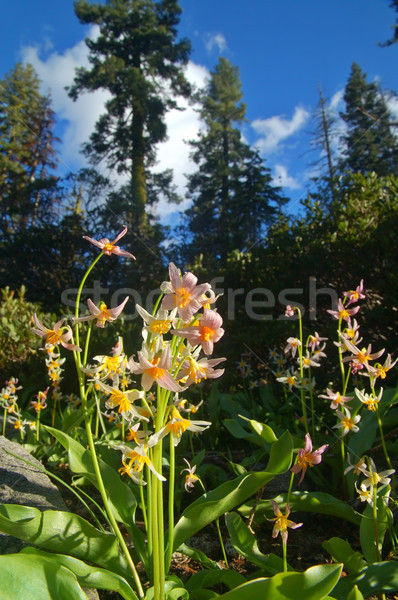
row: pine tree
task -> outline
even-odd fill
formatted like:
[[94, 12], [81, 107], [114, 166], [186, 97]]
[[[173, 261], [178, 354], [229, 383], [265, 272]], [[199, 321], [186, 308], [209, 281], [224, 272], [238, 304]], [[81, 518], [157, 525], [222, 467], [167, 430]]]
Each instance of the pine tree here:
[[345, 148], [343, 158], [340, 164], [340, 169], [364, 173], [373, 171], [380, 176], [398, 173], [398, 142], [391, 129], [391, 115], [384, 96], [376, 83], [368, 83], [364, 74], [358, 64], [354, 63], [345, 89], [344, 100], [346, 105], [345, 112], [340, 115], [347, 124], [347, 132], [342, 138]]
[[177, 0], [109, 0], [104, 4], [78, 0], [75, 4], [75, 12], [82, 24], [98, 24], [101, 32], [96, 39], [85, 39], [89, 50], [90, 69], [79, 68], [69, 94], [75, 100], [82, 92], [104, 89], [112, 95], [106, 103], [106, 111], [98, 120], [94, 131], [84, 150], [94, 164], [105, 159], [108, 166], [120, 173], [127, 173], [132, 194], [131, 209], [139, 225], [145, 225], [146, 219], [145, 211], [147, 199], [147, 169], [154, 161], [156, 144], [166, 139], [165, 113], [169, 110], [177, 107], [176, 96], [190, 96], [190, 87], [184, 75], [183, 68], [189, 58], [190, 44], [186, 39], [177, 42], [177, 28], [181, 11]]
[[192, 157], [198, 169], [188, 177], [188, 192], [194, 203], [186, 212], [188, 235], [192, 237], [189, 250], [190, 261], [196, 255], [203, 254], [203, 264], [208, 264], [212, 256], [218, 261], [224, 261], [230, 252], [234, 250], [243, 251], [256, 244], [263, 236], [265, 230], [277, 208], [284, 200], [280, 194], [280, 189], [271, 186], [271, 176], [258, 153], [242, 140], [239, 126], [245, 119], [246, 105], [241, 101], [243, 97], [238, 67], [233, 66], [225, 57], [220, 59], [212, 74], [202, 99], [201, 117], [205, 126], [198, 139], [190, 143], [193, 149]]
[[40, 82], [32, 66], [19, 63], [0, 82], [0, 202], [1, 212], [0, 229], [4, 237], [12, 235], [51, 217], [52, 195], [57, 182], [52, 172], [56, 165], [56, 154], [53, 146], [57, 140], [53, 132], [54, 115], [49, 97], [39, 94]]

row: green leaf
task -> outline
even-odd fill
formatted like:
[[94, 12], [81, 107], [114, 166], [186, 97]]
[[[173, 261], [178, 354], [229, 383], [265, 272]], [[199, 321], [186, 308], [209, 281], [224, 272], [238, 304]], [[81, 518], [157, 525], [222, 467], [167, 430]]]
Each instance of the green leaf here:
[[356, 585], [364, 598], [381, 593], [397, 592], [398, 588], [398, 563], [394, 560], [371, 564], [358, 574], [354, 575], [348, 575], [340, 579], [332, 593], [332, 597], [336, 600], [347, 600], [348, 595], [353, 590]]
[[266, 556], [259, 550], [255, 536], [250, 531], [240, 516], [236, 513], [227, 513], [225, 518], [231, 542], [238, 553], [254, 564], [261, 568], [262, 574], [267, 575], [273, 575], [283, 571], [283, 560], [279, 557], [271, 553]]
[[40, 556], [24, 554], [19, 553], [0, 556], [0, 579], [1, 583], [0, 594], [0, 600], [19, 600], [23, 599], [36, 600], [87, 600], [87, 597], [81, 588], [74, 574], [68, 569], [54, 561]]
[[60, 554], [52, 554], [33, 548], [29, 547], [23, 549], [20, 553], [42, 557], [46, 559], [51, 560], [67, 568], [74, 573], [82, 587], [86, 587], [98, 589], [104, 589], [117, 592], [126, 600], [138, 600], [138, 598], [124, 578], [111, 571], [88, 565], [84, 562], [73, 557]]
[[[148, 564], [148, 558], [144, 534], [134, 523], [134, 516], [137, 505], [137, 501], [132, 491], [128, 485], [123, 482], [119, 474], [103, 460], [98, 459], [102, 478], [109, 497], [110, 502], [116, 519], [125, 525], [134, 543], [135, 549], [146, 567]], [[90, 452], [84, 448], [81, 444], [63, 432], [51, 427], [46, 426], [46, 430], [50, 432], [62, 445], [68, 451], [68, 457], [69, 467], [73, 473], [85, 475], [98, 490], [98, 484]]]
[[355, 585], [351, 592], [348, 594], [347, 599], [348, 600], [364, 600], [364, 598], [362, 594], [359, 590], [357, 586]]
[[[301, 492], [295, 491], [290, 496], [289, 504], [292, 511], [312, 512], [329, 515], [344, 519], [359, 526], [362, 516], [355, 512], [349, 504], [327, 493], [321, 492], [311, 492], [305, 491]], [[263, 500], [258, 504], [257, 513], [265, 512], [272, 513], [272, 504], [270, 500]], [[286, 505], [287, 494], [282, 494], [274, 498], [274, 499], [283, 510]], [[248, 503], [238, 509], [243, 516], [249, 516], [252, 509], [251, 505]], [[261, 522], [261, 517], [258, 522]]]
[[271, 444], [278, 440], [272, 428], [268, 425], [257, 421], [252, 419], [248, 419], [240, 414], [239, 416], [243, 419], [249, 422], [250, 425], [257, 435], [258, 434], [267, 444]]
[[56, 552], [69, 554], [77, 558], [91, 562], [118, 573], [123, 576], [131, 576], [125, 558], [119, 553], [117, 539], [113, 534], [100, 532], [83, 518], [75, 514], [61, 511], [41, 511], [35, 508], [10, 504], [0, 505], [0, 531], [16, 537], [37, 547]]
[[190, 600], [212, 600], [219, 597], [219, 594], [211, 590], [204, 589], [202, 590], [196, 590], [190, 593], [190, 597], [189, 595]]
[[[389, 525], [388, 513], [390, 512], [386, 504], [387, 498], [382, 494], [380, 494], [377, 499], [377, 521], [378, 543], [378, 553], [377, 550], [375, 535], [375, 528], [373, 512], [373, 507], [369, 504], [367, 504], [365, 510], [363, 512], [360, 527], [360, 539], [362, 551], [368, 563], [372, 563], [379, 562], [382, 555], [382, 549], [384, 537]], [[389, 485], [384, 491], [389, 495]]]
[[210, 588], [214, 586], [222, 583], [230, 589], [232, 589], [246, 582], [246, 580], [244, 576], [237, 572], [229, 569], [222, 570], [203, 570], [198, 572], [189, 578], [185, 585], [187, 590], [191, 593], [192, 591], [206, 588]]
[[191, 547], [185, 544], [181, 544], [178, 548], [177, 551], [190, 557], [191, 559], [201, 563], [205, 568], [209, 569], [213, 569], [220, 570], [218, 563], [212, 560], [203, 552], [197, 549]]
[[261, 578], [246, 583], [220, 596], [221, 600], [262, 600], [266, 599], [279, 600], [323, 600], [325, 596], [332, 591], [339, 579], [342, 567], [341, 565], [327, 564], [311, 567], [302, 573], [290, 572], [277, 574], [270, 578]]
[[177, 548], [187, 539], [223, 514], [232, 510], [241, 504], [251, 496], [261, 487], [270, 481], [278, 474], [284, 473], [289, 469], [292, 459], [293, 445], [290, 433], [286, 431], [272, 446], [266, 471], [244, 474], [230, 481], [225, 482], [212, 491], [203, 495], [186, 508], [175, 527], [173, 549]]
[[326, 540], [322, 543], [323, 548], [328, 551], [334, 560], [339, 563], [343, 563], [348, 574], [356, 574], [363, 570], [368, 565], [360, 552], [354, 551], [348, 542], [338, 537], [333, 537], [332, 539]]

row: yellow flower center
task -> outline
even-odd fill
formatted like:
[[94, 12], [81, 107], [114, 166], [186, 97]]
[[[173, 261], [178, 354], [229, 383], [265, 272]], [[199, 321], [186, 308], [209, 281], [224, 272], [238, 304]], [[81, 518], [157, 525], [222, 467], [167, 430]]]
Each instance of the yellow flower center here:
[[162, 335], [168, 332], [170, 328], [170, 322], [166, 320], [156, 320], [152, 322], [150, 326], [150, 330], [155, 333]]
[[349, 314], [347, 310], [346, 309], [342, 309], [344, 310], [339, 311], [339, 318], [341, 319], [345, 319], [349, 317]]
[[120, 371], [120, 356], [116, 356], [112, 357], [108, 356], [105, 359], [103, 364], [105, 365], [110, 373], [119, 373]]
[[102, 302], [99, 307], [101, 312], [97, 315], [97, 321], [103, 324], [107, 321], [111, 319], [112, 317], [107, 308], [106, 304]]
[[210, 341], [214, 335], [216, 333], [215, 332], [212, 328], [205, 326], [204, 325], [201, 329], [201, 339], [205, 341]]
[[191, 299], [191, 295], [189, 291], [185, 288], [180, 288], [176, 290], [176, 294], [175, 303], [177, 307], [182, 308], [186, 306], [190, 301]]
[[46, 338], [46, 343], [48, 343], [52, 345], [53, 346], [55, 346], [59, 344], [61, 340], [61, 335], [53, 330], [51, 330], [47, 333]]
[[278, 530], [281, 531], [286, 531], [289, 523], [287, 516], [281, 515], [275, 519], [275, 524]]
[[346, 429], [351, 430], [354, 426], [355, 424], [352, 418], [348, 417], [345, 417], [342, 421]]
[[141, 472], [145, 464], [148, 465], [150, 464], [150, 460], [148, 456], [146, 454], [143, 456], [133, 450], [128, 453], [129, 463], [129, 468], [133, 467], [133, 472]]
[[114, 244], [110, 243], [106, 243], [108, 244], [105, 244], [102, 250], [103, 253], [107, 252], [111, 252], [112, 253], [114, 246]]
[[293, 384], [294, 386], [295, 380], [296, 378], [293, 376], [288, 376], [286, 379], [287, 383], [292, 386]]
[[109, 399], [109, 403], [112, 408], [119, 406], [118, 413], [127, 412], [130, 408], [130, 403], [126, 395], [122, 392], [118, 390], [114, 390], [111, 395]]

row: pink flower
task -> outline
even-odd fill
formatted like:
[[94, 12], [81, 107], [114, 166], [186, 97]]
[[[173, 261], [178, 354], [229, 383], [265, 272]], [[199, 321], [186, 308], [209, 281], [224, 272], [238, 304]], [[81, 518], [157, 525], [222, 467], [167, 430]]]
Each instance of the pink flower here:
[[214, 369], [219, 363], [226, 360], [226, 358], [209, 359], [203, 358], [198, 361], [191, 356], [189, 356], [187, 360], [185, 360], [179, 372], [178, 377], [179, 381], [186, 377], [186, 385], [190, 385], [193, 383], [198, 383], [202, 380], [209, 378], [210, 379], [221, 377], [226, 369]]
[[97, 319], [96, 327], [104, 328], [106, 321], [113, 322], [121, 313], [123, 309], [129, 298], [128, 295], [123, 302], [116, 307], [112, 309], [108, 309], [106, 304], [102, 301], [98, 307], [94, 304], [91, 299], [88, 299], [87, 302], [88, 307], [91, 314], [86, 316], [75, 319], [74, 318], [74, 322], [88, 321], [93, 319]]
[[155, 381], [162, 388], [175, 392], [180, 392], [187, 388], [180, 387], [170, 373], [169, 370], [172, 364], [172, 358], [170, 346], [166, 346], [160, 355], [156, 354], [151, 360], [142, 350], [137, 353], [140, 363], [136, 363], [131, 357], [128, 362], [128, 366], [133, 374], [142, 374], [142, 387], [145, 391], [149, 391]]
[[360, 309], [360, 307], [358, 306], [352, 309], [349, 309], [344, 306], [342, 300], [340, 299], [339, 298], [337, 310], [327, 310], [327, 312], [331, 314], [334, 318], [338, 320], [343, 319], [348, 322], [350, 321], [351, 316], [355, 315]]
[[191, 321], [192, 317], [209, 299], [205, 296], [206, 292], [210, 290], [211, 285], [207, 283], [196, 286], [197, 278], [191, 272], [185, 273], [182, 278], [179, 270], [173, 263], [169, 263], [169, 270], [170, 282], [163, 282], [160, 289], [166, 294], [162, 301], [162, 308], [168, 310], [177, 309], [179, 317], [185, 322]]
[[363, 279], [362, 279], [359, 286], [357, 286], [356, 290], [352, 290], [344, 292], [343, 293], [344, 296], [348, 297], [348, 302], [347, 306], [353, 303], [358, 302], [358, 300], [366, 298], [365, 294], [362, 293], [364, 288], [363, 287]]
[[102, 253], [108, 255], [114, 254], [118, 256], [122, 256], [130, 258], [135, 259], [135, 256], [128, 252], [123, 250], [119, 246], [115, 246], [116, 242], [117, 242], [127, 233], [128, 229], [125, 225], [123, 229], [118, 235], [111, 243], [108, 238], [102, 238], [101, 240], [97, 241], [87, 236], [82, 237], [87, 240], [91, 243], [97, 247], [101, 249]]
[[56, 322], [52, 330], [44, 326], [38, 319], [35, 313], [33, 317], [37, 329], [32, 327], [32, 332], [40, 336], [45, 338], [46, 344], [50, 344], [52, 346], [56, 346], [60, 344], [66, 349], [74, 351], [81, 351], [81, 348], [73, 344], [68, 343], [72, 336], [72, 329], [68, 326], [61, 327], [65, 320], [64, 318]]
[[343, 343], [348, 350], [352, 353], [352, 355], [343, 359], [343, 362], [347, 362], [351, 361], [351, 365], [355, 371], [364, 367], [369, 368], [368, 361], [377, 359], [384, 353], [385, 349], [379, 351], [371, 354], [372, 347], [370, 343], [367, 348], [360, 349], [347, 339], [343, 339]]
[[267, 519], [267, 520], [276, 522], [275, 523], [271, 537], [276, 538], [280, 532], [284, 544], [287, 545], [288, 533], [287, 527], [294, 529], [301, 527], [304, 523], [296, 523], [288, 519], [290, 513], [290, 509], [289, 504], [286, 504], [286, 513], [284, 516], [277, 503], [273, 500], [271, 500], [273, 507], [275, 518]]
[[312, 441], [310, 435], [306, 433], [305, 440], [305, 444], [304, 448], [300, 449], [299, 448], [297, 461], [295, 465], [291, 468], [291, 472], [295, 474], [301, 472], [301, 476], [298, 485], [300, 485], [305, 475], [308, 466], [311, 467], [320, 463], [322, 459], [322, 454], [328, 447], [328, 443], [322, 446], [313, 452], [312, 449]]
[[353, 398], [353, 396], [343, 396], [338, 392], [334, 393], [333, 391], [328, 388], [326, 390], [326, 395], [319, 395], [320, 398], [324, 398], [330, 400], [331, 400], [330, 408], [333, 410], [337, 409], [340, 406], [344, 406], [345, 403], [351, 401]]
[[209, 309], [204, 309], [203, 315], [200, 317], [199, 324], [171, 331], [172, 334], [186, 338], [192, 346], [201, 345], [204, 353], [208, 355], [212, 354], [214, 348], [214, 344], [224, 335], [224, 330], [221, 326], [223, 322], [222, 317], [216, 312]]

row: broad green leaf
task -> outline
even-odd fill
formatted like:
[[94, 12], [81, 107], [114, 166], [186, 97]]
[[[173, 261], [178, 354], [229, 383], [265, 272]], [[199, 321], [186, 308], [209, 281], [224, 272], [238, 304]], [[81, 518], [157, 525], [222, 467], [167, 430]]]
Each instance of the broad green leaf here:
[[255, 432], [257, 434], [268, 444], [271, 444], [278, 440], [272, 428], [268, 425], [257, 421], [252, 419], [248, 419], [242, 415], [238, 415], [243, 419], [247, 421]]
[[342, 567], [342, 565], [326, 564], [311, 567], [302, 573], [290, 572], [277, 574], [270, 578], [262, 578], [250, 581], [220, 596], [221, 600], [263, 600], [267, 599], [278, 600], [321, 600], [332, 591], [339, 579]]
[[138, 598], [124, 578], [111, 571], [88, 565], [84, 562], [73, 557], [60, 554], [52, 554], [33, 548], [29, 547], [23, 549], [20, 553], [42, 557], [46, 559], [51, 560], [67, 568], [74, 573], [82, 587], [86, 587], [98, 589], [104, 589], [117, 592], [126, 600], [138, 600]]
[[[355, 512], [349, 504], [325, 492], [310, 492], [306, 491], [300, 492], [296, 491], [291, 494], [289, 502], [290, 508], [292, 512], [296, 511], [311, 512], [339, 517], [352, 523], [359, 525], [361, 521], [361, 515]], [[258, 505], [256, 512], [259, 514], [264, 512], [269, 513], [273, 512], [271, 500], [262, 500]], [[283, 510], [286, 505], [287, 494], [282, 494], [274, 498], [274, 499]], [[251, 505], [248, 503], [238, 509], [243, 516], [249, 516], [252, 509]]]
[[[189, 594], [187, 590], [182, 587], [182, 583], [180, 580], [179, 582], [171, 580], [167, 580], [164, 586], [165, 596], [166, 600], [189, 600]], [[154, 588], [152, 587], [147, 590], [145, 596], [145, 600], [154, 600]]]
[[323, 548], [328, 551], [334, 560], [339, 563], [343, 563], [348, 574], [356, 574], [363, 570], [368, 565], [360, 552], [354, 551], [348, 542], [338, 537], [334, 537], [328, 540], [327, 540], [322, 543]]
[[240, 505], [258, 490], [277, 475], [286, 472], [291, 464], [293, 447], [291, 434], [287, 430], [272, 446], [266, 471], [244, 474], [230, 481], [225, 482], [212, 491], [203, 495], [186, 508], [175, 527], [173, 549], [178, 548], [182, 543], [201, 529], [225, 513]]
[[[376, 547], [375, 532], [375, 527], [373, 513], [373, 507], [369, 504], [367, 504], [362, 516], [360, 527], [360, 536], [361, 548], [367, 562], [370, 563], [380, 562], [384, 537], [389, 525], [389, 509], [386, 505], [387, 497], [382, 494], [377, 498], [377, 522], [378, 544]], [[384, 490], [387, 495], [389, 494], [389, 487]]]
[[336, 586], [331, 593], [332, 597], [336, 600], [346, 600], [356, 584], [364, 598], [378, 594], [398, 591], [398, 564], [395, 560], [371, 564], [358, 574], [354, 575], [348, 575], [340, 579]]
[[239, 573], [230, 569], [226, 569], [224, 570], [201, 570], [189, 578], [185, 585], [186, 588], [190, 593], [195, 590], [209, 588], [222, 583], [230, 589], [232, 589], [246, 582], [245, 577]]
[[74, 574], [68, 569], [52, 560], [34, 555], [19, 554], [0, 555], [0, 600], [87, 600], [87, 597], [81, 588]]
[[255, 536], [250, 531], [245, 523], [237, 513], [227, 513], [225, 518], [231, 542], [238, 553], [254, 564], [261, 568], [262, 574], [267, 575], [273, 575], [283, 571], [283, 560], [279, 557], [273, 554], [265, 555], [259, 550]]
[[185, 544], [181, 544], [177, 550], [177, 551], [190, 557], [191, 559], [201, 563], [205, 568], [209, 569], [213, 569], [220, 570], [221, 567], [218, 564], [218, 563], [212, 560], [203, 552], [197, 549], [190, 547]]
[[16, 537], [26, 542], [43, 549], [64, 554], [69, 554], [83, 560], [88, 561], [118, 573], [125, 577], [130, 575], [126, 560], [119, 552], [117, 539], [113, 534], [100, 532], [83, 518], [75, 514], [61, 511], [41, 511], [35, 508], [10, 504], [0, 505], [0, 531]]
[[348, 594], [347, 599], [348, 600], [364, 600], [364, 598], [362, 594], [359, 590], [357, 586], [355, 585], [351, 592]]
[[[146, 566], [148, 565], [148, 558], [144, 535], [134, 522], [134, 516], [137, 505], [137, 501], [132, 491], [128, 485], [123, 482], [119, 474], [103, 460], [99, 459], [101, 475], [117, 520], [125, 525], [134, 543], [135, 549]], [[98, 484], [90, 452], [75, 440], [61, 431], [50, 427], [45, 427], [62, 445], [68, 451], [68, 457], [69, 467], [73, 473], [85, 475], [98, 490]]]

